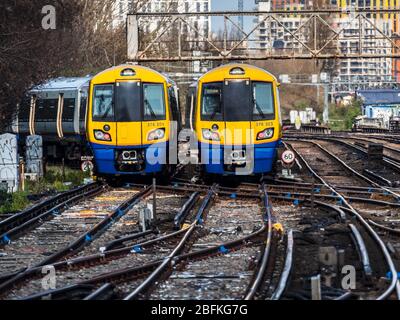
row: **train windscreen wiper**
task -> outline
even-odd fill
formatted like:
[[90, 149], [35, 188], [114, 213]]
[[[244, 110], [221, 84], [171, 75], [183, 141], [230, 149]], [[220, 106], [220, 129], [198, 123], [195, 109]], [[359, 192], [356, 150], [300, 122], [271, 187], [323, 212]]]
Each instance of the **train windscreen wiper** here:
[[263, 112], [261, 108], [255, 99], [254, 101], [256, 108], [256, 109], [260, 115], [263, 119], [265, 118], [265, 114]]
[[145, 101], [146, 109], [147, 107], [150, 112], [151, 116], [153, 119], [157, 119], [157, 117], [155, 113], [147, 99]]

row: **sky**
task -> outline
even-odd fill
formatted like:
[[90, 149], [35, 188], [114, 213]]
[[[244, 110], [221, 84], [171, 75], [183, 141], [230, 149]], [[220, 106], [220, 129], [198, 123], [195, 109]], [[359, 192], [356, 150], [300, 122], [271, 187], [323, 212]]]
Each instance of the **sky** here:
[[[238, 1], [236, 0], [211, 0], [212, 4], [212, 9], [213, 11], [230, 10], [237, 10], [238, 8]], [[212, 25], [212, 27], [215, 32], [219, 30], [224, 28], [223, 18], [213, 18]], [[244, 0], [244, 10], [252, 10], [256, 7], [255, 2], [254, 0]], [[245, 29], [248, 30], [253, 26], [254, 26], [252, 21], [255, 17], [245, 17], [244, 21]]]

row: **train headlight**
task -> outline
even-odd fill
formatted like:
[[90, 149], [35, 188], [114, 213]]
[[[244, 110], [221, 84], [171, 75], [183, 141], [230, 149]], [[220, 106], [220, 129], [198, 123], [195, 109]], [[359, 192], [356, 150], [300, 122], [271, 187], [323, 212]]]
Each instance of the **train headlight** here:
[[159, 140], [164, 138], [165, 136], [165, 129], [163, 128], [159, 129], [157, 129], [152, 131], [148, 133], [148, 139], [146, 140], [150, 141]]
[[204, 139], [214, 141], [220, 141], [220, 137], [218, 133], [216, 132], [214, 132], [208, 129], [202, 129], [202, 134]]
[[262, 131], [257, 134], [257, 140], [262, 140], [271, 139], [273, 137], [274, 133], [274, 128], [269, 128]]
[[103, 141], [112, 141], [111, 136], [109, 133], [106, 133], [101, 130], [94, 130], [94, 136], [96, 140]]

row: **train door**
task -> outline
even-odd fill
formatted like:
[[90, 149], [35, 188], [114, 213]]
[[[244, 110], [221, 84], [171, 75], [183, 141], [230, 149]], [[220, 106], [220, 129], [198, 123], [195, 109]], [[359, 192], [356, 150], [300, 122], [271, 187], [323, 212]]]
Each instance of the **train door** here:
[[226, 79], [224, 82], [224, 102], [223, 100], [224, 108], [225, 132], [225, 144], [228, 146], [243, 146], [252, 143], [251, 120], [251, 108], [249, 107], [251, 104], [251, 96], [250, 79]]
[[117, 133], [117, 137], [116, 142], [117, 146], [136, 146], [142, 144], [142, 110], [141, 106], [142, 96], [141, 81], [116, 81], [115, 90], [115, 114]]

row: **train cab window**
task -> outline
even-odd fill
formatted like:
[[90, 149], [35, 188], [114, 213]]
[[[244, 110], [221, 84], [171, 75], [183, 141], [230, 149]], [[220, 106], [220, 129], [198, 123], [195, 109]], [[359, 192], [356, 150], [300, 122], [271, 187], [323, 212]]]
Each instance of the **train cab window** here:
[[219, 121], [223, 120], [222, 99], [222, 92], [223, 86], [221, 81], [216, 83], [210, 83], [204, 84], [202, 89], [203, 93], [202, 95], [201, 110], [201, 119], [210, 121], [212, 120]]
[[74, 117], [75, 105], [75, 101], [77, 101], [73, 98], [64, 98], [63, 110], [62, 119], [64, 121], [73, 121]]
[[271, 120], [275, 119], [275, 113], [273, 93], [273, 88], [272, 83], [260, 82], [253, 82], [253, 120]]
[[144, 121], [159, 120], [166, 120], [166, 113], [164, 93], [164, 84], [143, 84], [143, 93], [144, 115]]
[[114, 93], [113, 85], [97, 85], [94, 89], [93, 117], [93, 121], [113, 121], [114, 119], [113, 93]]

